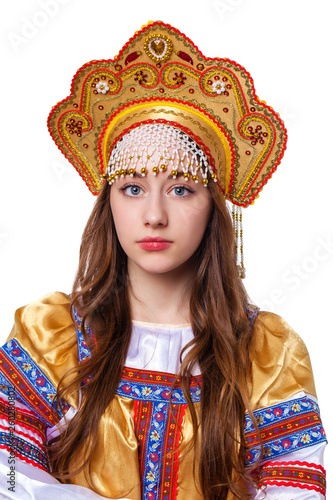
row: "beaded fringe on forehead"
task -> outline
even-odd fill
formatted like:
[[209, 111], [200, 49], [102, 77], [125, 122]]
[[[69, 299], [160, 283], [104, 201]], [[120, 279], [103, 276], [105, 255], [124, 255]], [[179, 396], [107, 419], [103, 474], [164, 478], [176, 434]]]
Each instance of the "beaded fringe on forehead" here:
[[178, 128], [169, 125], [158, 123], [153, 123], [139, 126], [124, 135], [112, 150], [106, 173], [106, 179], [111, 185], [118, 178], [129, 174], [132, 178], [137, 171], [144, 177], [151, 170], [154, 176], [171, 168], [171, 174], [175, 179], [178, 175], [182, 175], [186, 182], [191, 176], [195, 183], [199, 182], [199, 172], [203, 185], [208, 186], [208, 173], [213, 181], [217, 181], [216, 175], [210, 166], [206, 155], [198, 145], [188, 135]]

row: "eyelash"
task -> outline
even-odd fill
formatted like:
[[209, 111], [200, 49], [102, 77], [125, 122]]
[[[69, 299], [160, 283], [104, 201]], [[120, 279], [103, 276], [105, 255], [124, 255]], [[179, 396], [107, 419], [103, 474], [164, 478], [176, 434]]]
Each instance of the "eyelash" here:
[[[177, 188], [182, 188], [189, 193], [194, 193], [194, 191], [190, 188], [184, 185], [176, 185], [178, 186], [173, 186], [172, 190], [173, 190]], [[142, 189], [141, 187], [134, 183], [131, 184], [128, 184], [119, 189], [121, 190], [119, 191], [124, 191], [128, 188], [132, 187], [133, 186], [140, 188], [138, 189]], [[177, 196], [180, 197], [186, 197], [184, 196]], [[133, 196], [131, 197], [136, 197], [134, 196]]]

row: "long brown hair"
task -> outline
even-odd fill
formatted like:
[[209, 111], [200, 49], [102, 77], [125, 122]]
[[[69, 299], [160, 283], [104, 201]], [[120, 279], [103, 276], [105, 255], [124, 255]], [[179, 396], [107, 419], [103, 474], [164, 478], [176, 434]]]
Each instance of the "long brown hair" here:
[[[198, 465], [200, 486], [205, 500], [225, 499], [230, 490], [238, 500], [250, 498], [244, 485], [250, 480], [245, 469], [245, 449], [244, 428], [245, 410], [249, 409], [248, 392], [246, 380], [250, 368], [249, 347], [251, 339], [246, 312], [248, 297], [240, 279], [237, 275], [234, 257], [234, 233], [229, 211], [216, 186], [213, 182], [209, 188], [213, 199], [212, 213], [201, 243], [192, 258], [197, 270], [193, 283], [190, 301], [190, 314], [194, 337], [190, 344], [191, 348], [182, 361], [179, 374], [181, 386], [187, 401], [192, 418], [194, 432], [193, 444]], [[97, 437], [97, 423], [115, 395], [126, 359], [132, 328], [127, 276], [127, 258], [118, 241], [109, 202], [110, 186], [105, 182], [84, 232], [81, 245], [79, 265], [72, 292], [72, 306], [76, 306], [82, 316], [82, 332], [91, 350], [91, 358], [78, 368], [68, 384], [58, 388], [58, 401], [77, 390], [81, 383], [85, 382], [81, 406], [65, 430], [49, 449], [50, 463], [54, 476], [65, 482], [88, 466], [88, 483], [94, 489], [89, 467], [89, 462]], [[200, 411], [198, 418], [190, 396], [189, 381], [194, 362], [199, 362], [203, 378]], [[93, 329], [96, 341], [93, 345], [86, 333], [86, 325]], [[75, 462], [76, 470], [70, 469]]]

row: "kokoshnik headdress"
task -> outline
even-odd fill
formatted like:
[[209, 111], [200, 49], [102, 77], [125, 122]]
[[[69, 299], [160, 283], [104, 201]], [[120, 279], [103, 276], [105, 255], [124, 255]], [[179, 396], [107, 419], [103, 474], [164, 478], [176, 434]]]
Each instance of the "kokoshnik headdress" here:
[[[73, 78], [70, 96], [57, 104], [49, 115], [48, 124], [51, 135], [61, 151], [77, 170], [93, 194], [98, 194], [105, 179], [112, 184], [118, 177], [138, 172], [145, 176], [150, 169], [154, 175], [171, 167], [174, 178], [181, 175], [186, 181], [191, 177], [195, 182], [202, 181], [206, 186], [210, 180], [216, 182], [223, 196], [233, 204], [233, 218], [238, 248], [237, 266], [240, 276], [244, 278], [242, 217], [240, 207], [246, 207], [254, 201], [280, 162], [286, 146], [287, 135], [283, 123], [276, 112], [256, 96], [251, 76], [243, 67], [228, 59], [204, 57], [191, 40], [170, 25], [159, 22], [153, 22], [144, 27], [129, 40], [114, 59], [91, 61], [80, 68]], [[160, 139], [169, 146], [161, 150], [159, 146]]]

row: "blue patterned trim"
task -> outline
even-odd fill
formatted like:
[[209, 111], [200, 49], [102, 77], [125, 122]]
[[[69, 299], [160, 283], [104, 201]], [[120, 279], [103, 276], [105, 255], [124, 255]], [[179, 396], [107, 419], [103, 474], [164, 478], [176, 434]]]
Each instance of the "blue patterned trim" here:
[[[175, 460], [178, 452], [176, 448], [177, 436], [181, 422], [183, 409], [188, 405], [180, 387], [175, 386], [172, 390], [170, 399], [170, 393], [174, 377], [170, 376], [169, 382], [159, 383], [155, 381], [143, 380], [145, 373], [147, 377], [151, 375], [156, 378], [160, 376], [155, 373], [133, 370], [125, 368], [123, 377], [116, 392], [118, 396], [126, 397], [145, 404], [141, 415], [147, 415], [148, 420], [140, 418], [137, 424], [139, 430], [144, 433], [137, 435], [140, 445], [140, 457], [142, 469], [142, 500], [160, 499], [167, 500], [175, 497], [171, 494], [175, 487], [176, 475], [169, 476], [171, 465], [165, 465], [165, 461]], [[195, 403], [200, 401], [200, 387], [194, 378], [190, 387], [191, 399]], [[179, 465], [173, 465], [177, 470]], [[169, 452], [172, 458], [168, 457]], [[129, 379], [134, 376], [134, 380]], [[142, 424], [146, 429], [142, 429]]]
[[[75, 328], [77, 337], [78, 351], [78, 356], [79, 362], [83, 361], [91, 355], [87, 344], [82, 335], [81, 330], [82, 318], [79, 314], [75, 306], [73, 306], [73, 310], [75, 323]], [[91, 328], [86, 324], [86, 333], [93, 341], [94, 337], [93, 332]]]
[[156, 496], [153, 498], [160, 498], [159, 494], [159, 490], [161, 486], [161, 473], [162, 459], [164, 451], [165, 433], [167, 425], [167, 417], [169, 404], [165, 402], [163, 403], [155, 403], [152, 405], [151, 424], [147, 438], [146, 449], [145, 455], [146, 459], [142, 477], [144, 486], [143, 489], [143, 500], [148, 500], [153, 491]]
[[[54, 425], [53, 411], [56, 394], [56, 389], [40, 368], [24, 349], [16, 339], [12, 339], [0, 348], [1, 362], [1, 369], [3, 372], [2, 380], [6, 374], [5, 378], [7, 387], [14, 387], [20, 401], [39, 414], [42, 420], [48, 425]], [[66, 412], [70, 406], [63, 401], [63, 408]], [[59, 418], [63, 418], [63, 414], [58, 408], [58, 414]]]
[[250, 331], [252, 330], [256, 319], [259, 313], [260, 309], [256, 306], [252, 304], [248, 304], [246, 308], [246, 312], [248, 319], [249, 327]]
[[[15, 392], [15, 389], [12, 384], [10, 384], [8, 380], [0, 373], [0, 397], [2, 393], [8, 396], [14, 390]], [[15, 400], [24, 405], [25, 403], [22, 397], [21, 399], [16, 390], [15, 396]]]
[[[264, 448], [262, 462], [278, 458], [298, 450], [316, 445], [327, 441], [325, 433], [321, 423], [319, 409], [317, 403], [306, 397], [304, 397], [280, 403], [254, 412], [263, 443]], [[245, 425], [245, 437], [248, 450], [246, 466], [251, 466], [259, 460], [260, 456], [260, 448], [253, 423], [247, 414]]]
[[[262, 463], [268, 460], [272, 460], [286, 455], [290, 453], [322, 443], [327, 441], [321, 425], [319, 425], [305, 431], [297, 432], [289, 435], [288, 438], [282, 438], [273, 440], [264, 446], [263, 456], [261, 461]], [[246, 467], [251, 466], [259, 460], [260, 454], [260, 447], [253, 447], [247, 456]]]
[[14, 451], [14, 453], [19, 455], [27, 460], [28, 462], [32, 461], [35, 465], [39, 466], [48, 471], [49, 471], [49, 467], [47, 458], [45, 454], [39, 448], [24, 440], [14, 435], [12, 436], [7, 433], [0, 432], [0, 448], [6, 448], [11, 451]]
[[[316, 402], [307, 397], [301, 397], [303, 398], [294, 399], [270, 406], [253, 412], [260, 430], [275, 423], [281, 423], [297, 415], [299, 416], [313, 411], [319, 415], [319, 407]], [[249, 415], [247, 413], [245, 421], [245, 432], [255, 432], [255, 428]]]
[[[149, 401], [157, 403], [164, 403], [169, 401], [171, 386], [147, 383], [133, 382], [126, 379], [122, 379], [116, 393], [121, 396], [141, 401]], [[171, 402], [174, 404], [187, 404], [186, 400], [181, 389], [177, 387], [174, 387], [172, 393]], [[191, 398], [193, 403], [200, 402], [200, 386], [195, 386], [190, 388]]]

